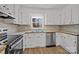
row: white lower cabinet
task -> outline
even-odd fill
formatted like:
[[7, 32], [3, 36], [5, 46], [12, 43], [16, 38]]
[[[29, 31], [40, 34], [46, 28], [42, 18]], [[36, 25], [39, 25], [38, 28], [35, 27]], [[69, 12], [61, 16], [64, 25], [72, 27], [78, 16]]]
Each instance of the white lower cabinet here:
[[28, 48], [41, 47], [45, 47], [46, 45], [46, 34], [44, 33], [28, 33], [24, 35], [23, 43], [24, 45], [23, 44], [24, 48]]
[[62, 36], [61, 38], [61, 33], [56, 33], [56, 46], [62, 45], [61, 44], [61, 40]]
[[58, 44], [70, 53], [75, 54], [77, 53], [77, 36], [72, 35], [68, 34], [61, 33], [57, 33], [56, 36], [56, 40], [57, 44]]
[[23, 37], [23, 52], [26, 47], [26, 34], [24, 34]]

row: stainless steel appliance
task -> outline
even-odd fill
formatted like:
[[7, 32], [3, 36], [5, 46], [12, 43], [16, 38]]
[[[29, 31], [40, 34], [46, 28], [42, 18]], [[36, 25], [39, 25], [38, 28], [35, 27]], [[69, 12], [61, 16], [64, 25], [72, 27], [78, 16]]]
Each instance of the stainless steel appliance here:
[[0, 28], [0, 45], [6, 44], [7, 42], [7, 31], [9, 31], [5, 28]]
[[46, 47], [55, 47], [56, 45], [55, 33], [53, 33], [49, 32], [49, 34], [47, 31], [46, 36]]
[[6, 36], [8, 37], [8, 42], [5, 52], [5, 54], [22, 54], [23, 52], [23, 38], [22, 40], [23, 35], [10, 35]]

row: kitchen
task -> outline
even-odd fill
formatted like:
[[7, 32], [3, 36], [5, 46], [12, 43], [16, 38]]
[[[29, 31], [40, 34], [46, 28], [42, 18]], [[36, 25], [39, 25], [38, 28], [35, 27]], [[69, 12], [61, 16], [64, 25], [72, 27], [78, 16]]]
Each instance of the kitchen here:
[[79, 52], [79, 47], [78, 49], [79, 43], [78, 44], [79, 33], [79, 13], [78, 15], [79, 5], [77, 4], [0, 4], [0, 54], [78, 54]]

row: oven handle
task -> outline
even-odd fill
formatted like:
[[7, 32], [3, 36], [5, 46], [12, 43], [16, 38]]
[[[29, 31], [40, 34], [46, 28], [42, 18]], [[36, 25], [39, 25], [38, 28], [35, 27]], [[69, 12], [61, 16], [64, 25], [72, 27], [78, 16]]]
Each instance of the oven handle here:
[[11, 42], [10, 42], [9, 46], [11, 46], [17, 42], [15, 41], [19, 41], [23, 36], [20, 36], [18, 37], [14, 40]]
[[10, 45], [11, 49], [13, 48], [20, 43], [23, 39], [22, 38], [18, 41], [16, 42], [18, 43], [16, 43], [11, 46]]

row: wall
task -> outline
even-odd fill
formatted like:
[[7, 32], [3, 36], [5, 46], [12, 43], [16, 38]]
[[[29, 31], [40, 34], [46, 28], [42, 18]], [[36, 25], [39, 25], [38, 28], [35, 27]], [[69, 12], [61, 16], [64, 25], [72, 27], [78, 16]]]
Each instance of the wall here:
[[[3, 21], [4, 19], [2, 19], [0, 18], [0, 28], [8, 28], [8, 33], [12, 33], [17, 31], [17, 27], [19, 27], [17, 25], [13, 25], [13, 24], [8, 24]], [[6, 20], [6, 19], [5, 19]]]
[[74, 33], [79, 33], [79, 25], [64, 25], [66, 26], [62, 26], [61, 25], [60, 30], [63, 31]]

